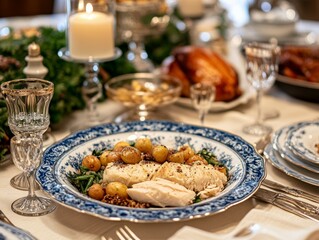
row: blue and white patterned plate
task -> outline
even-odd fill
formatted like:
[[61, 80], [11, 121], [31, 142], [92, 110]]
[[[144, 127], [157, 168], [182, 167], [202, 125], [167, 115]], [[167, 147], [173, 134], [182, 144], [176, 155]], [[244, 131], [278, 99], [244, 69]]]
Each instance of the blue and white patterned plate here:
[[[211, 215], [224, 210], [249, 198], [259, 187], [265, 176], [265, 164], [263, 158], [257, 154], [253, 146], [249, 144], [239, 137], [219, 130], [182, 124], [163, 121], [147, 121], [143, 122], [131, 122], [118, 124], [112, 123], [97, 126], [72, 134], [61, 141], [49, 147], [44, 153], [43, 161], [36, 173], [36, 177], [44, 190], [52, 196], [55, 200], [63, 205], [79, 211], [109, 220], [124, 220], [138, 222], [153, 222], [186, 220]], [[229, 169], [230, 179], [222, 193], [217, 196], [195, 204], [184, 207], [138, 209], [112, 205], [94, 200], [80, 193], [67, 181], [66, 172], [77, 170], [84, 156], [91, 153], [93, 149], [98, 149], [106, 147], [112, 147], [116, 142], [126, 140], [134, 140], [140, 136], [149, 136], [153, 143], [160, 143], [170, 147], [175, 148], [187, 143], [197, 151], [205, 147], [214, 152], [220, 161], [224, 163]]]
[[303, 123], [298, 125], [294, 128], [289, 131], [287, 139], [287, 143], [289, 147], [292, 152], [305, 160], [315, 164], [319, 164], [319, 157], [318, 148], [315, 147], [316, 144], [319, 144], [319, 122], [305, 122]]
[[305, 161], [301, 158], [290, 151], [289, 147], [287, 145], [287, 137], [289, 132], [297, 126], [304, 123], [298, 123], [296, 124], [290, 125], [286, 127], [284, 127], [278, 130], [274, 133], [274, 136], [272, 141], [273, 145], [273, 148], [279, 153], [281, 157], [290, 162], [298, 166], [306, 169], [313, 172], [318, 173], [319, 173], [319, 166], [310, 162]]
[[278, 152], [273, 149], [273, 147], [271, 143], [266, 146], [266, 147], [264, 151], [264, 154], [266, 158], [273, 166], [282, 171], [288, 175], [302, 181], [312, 185], [319, 186], [319, 175], [315, 173], [299, 167], [283, 159]]
[[36, 240], [36, 238], [34, 237], [29, 233], [13, 226], [6, 223], [0, 221], [0, 240]]

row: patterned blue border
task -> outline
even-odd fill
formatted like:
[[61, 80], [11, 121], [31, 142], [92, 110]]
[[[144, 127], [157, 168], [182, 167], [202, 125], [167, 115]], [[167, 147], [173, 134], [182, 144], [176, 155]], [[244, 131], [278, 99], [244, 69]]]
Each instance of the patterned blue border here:
[[284, 127], [278, 130], [274, 133], [274, 135], [272, 143], [273, 148], [279, 153], [282, 158], [292, 163], [297, 166], [301, 167], [313, 172], [318, 173], [319, 173], [319, 165], [314, 164], [310, 162], [305, 161], [301, 158], [300, 157], [293, 154], [290, 150], [287, 143], [287, 136], [290, 131], [296, 127], [295, 123], [286, 127]]
[[[139, 222], [155, 222], [184, 220], [211, 215], [224, 210], [249, 198], [259, 187], [262, 181], [265, 177], [265, 166], [264, 159], [256, 153], [254, 147], [238, 136], [220, 130], [164, 121], [145, 121], [143, 122], [131, 122], [118, 124], [114, 123], [110, 123], [97, 126], [77, 132], [69, 136], [48, 148], [44, 154], [43, 161], [36, 173], [36, 177], [44, 191], [48, 192], [55, 200], [63, 205], [79, 211], [97, 216], [109, 220], [123, 220]], [[60, 182], [56, 173], [56, 163], [71, 150], [88, 141], [103, 136], [129, 132], [138, 132], [141, 131], [152, 131], [175, 132], [185, 133], [199, 136], [219, 142], [236, 152], [239, 157], [243, 159], [245, 170], [239, 184], [226, 194], [212, 200], [184, 207], [159, 209], [154, 208], [150, 209], [135, 209], [111, 205], [81, 197], [68, 189]]]
[[269, 145], [267, 145], [264, 151], [264, 154], [267, 159], [273, 166], [282, 171], [288, 175], [302, 181], [312, 185], [319, 186], [319, 178], [317, 173], [311, 172], [307, 170], [297, 166], [289, 162], [288, 162], [281, 157], [279, 153], [275, 151], [270, 143]]
[[0, 221], [0, 228], [4, 229], [5, 231], [9, 233], [6, 237], [6, 235], [3, 235], [3, 231], [0, 232], [0, 239], [7, 239], [9, 240], [10, 238], [9, 234], [15, 235], [16, 239], [25, 240], [35, 240], [37, 239], [30, 234], [26, 232], [21, 229], [17, 228], [6, 223]]
[[[292, 127], [288, 133], [287, 138], [287, 143], [289, 148], [293, 153], [311, 163], [315, 164], [319, 164], [319, 157], [312, 152], [312, 151], [307, 148], [302, 141], [299, 141], [307, 134], [308, 134], [305, 129], [309, 126], [314, 126], [318, 127], [319, 126], [319, 122], [302, 122], [293, 127]], [[316, 138], [315, 136], [313, 140], [315, 145]], [[317, 131], [315, 131], [311, 134], [317, 134]]]

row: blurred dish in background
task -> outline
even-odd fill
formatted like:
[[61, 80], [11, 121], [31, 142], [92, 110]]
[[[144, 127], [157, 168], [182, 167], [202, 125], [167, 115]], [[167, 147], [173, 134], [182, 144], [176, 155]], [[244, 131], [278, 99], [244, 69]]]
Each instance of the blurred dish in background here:
[[316, 38], [316, 34], [312, 32], [308, 31], [300, 31], [296, 30], [290, 34], [286, 36], [279, 36], [281, 37], [275, 36], [275, 35], [271, 37], [258, 34], [251, 26], [252, 25], [248, 24], [243, 27], [236, 30], [234, 34], [235, 36], [239, 35], [241, 37], [241, 41], [244, 42], [256, 41], [261, 42], [267, 42], [274, 41], [281, 45], [287, 45], [291, 44], [298, 45], [310, 45], [315, 44], [317, 40]]
[[282, 1], [257, 0], [250, 7], [250, 27], [259, 35], [266, 37], [279, 37], [288, 36], [294, 33], [296, 24], [299, 20], [299, 16], [293, 5], [287, 1]]
[[293, 78], [298, 79], [309, 82], [315, 83], [319, 83], [319, 47], [297, 46], [286, 46], [282, 48], [281, 58], [280, 58], [279, 71], [282, 75]]
[[166, 61], [164, 70], [168, 74], [181, 80], [182, 84], [182, 97], [190, 98], [190, 85], [197, 83], [204, 83], [216, 86], [216, 101], [224, 101], [226, 102], [231, 101], [237, 98], [241, 95], [241, 90], [239, 86], [239, 77], [233, 66], [226, 61], [218, 54], [208, 48], [189, 46], [182, 47], [179, 47], [174, 50], [170, 61]]
[[246, 25], [241, 28], [237, 29], [236, 33], [241, 37], [243, 42], [258, 41], [267, 42], [274, 41], [282, 45], [290, 44], [305, 45], [314, 44], [316, 41], [316, 36], [313, 32], [298, 29], [297, 25], [299, 22], [299, 15], [294, 6], [289, 1], [275, 0], [255, 0], [253, 4], [249, 7], [250, 21]]
[[288, 77], [281, 75], [277, 75], [277, 79], [276, 84], [281, 90], [294, 97], [303, 100], [311, 102], [319, 102], [319, 83], [313, 83], [301, 80]]
[[290, 95], [303, 100], [314, 102], [319, 102], [319, 47], [299, 46], [284, 46], [282, 50], [279, 67], [279, 74], [277, 77], [277, 84], [279, 88]]

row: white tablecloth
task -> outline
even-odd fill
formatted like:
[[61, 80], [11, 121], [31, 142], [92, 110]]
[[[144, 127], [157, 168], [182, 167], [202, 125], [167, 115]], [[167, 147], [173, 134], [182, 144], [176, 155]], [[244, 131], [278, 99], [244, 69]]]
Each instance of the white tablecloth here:
[[[18, 215], [12, 212], [10, 207], [12, 202], [18, 198], [25, 196], [28, 192], [17, 190], [11, 187], [9, 182], [12, 177], [19, 173], [19, 170], [12, 164], [0, 168], [0, 202], [1, 209], [14, 224], [19, 227], [28, 231], [39, 239], [83, 239], [99, 239], [99, 236], [115, 225], [122, 225], [122, 222], [114, 222], [102, 219], [79, 212], [65, 207], [58, 204], [57, 209], [52, 213], [45, 216], [37, 217], [26, 217]], [[287, 219], [293, 215], [271, 205], [258, 202], [252, 199], [249, 199], [244, 202], [230, 208], [225, 211], [212, 216], [188, 221], [168, 223], [128, 223], [142, 239], [166, 239], [171, 236], [182, 227], [186, 225], [194, 227], [211, 232], [218, 233], [227, 233], [234, 229], [250, 210], [256, 208], [266, 212], [272, 212], [276, 214], [284, 215]], [[310, 103], [294, 99], [281, 92], [275, 87], [264, 96], [262, 104], [265, 111], [273, 109], [280, 112], [280, 117], [275, 119], [268, 120], [267, 124], [271, 125], [275, 130], [292, 123], [300, 121], [317, 119], [319, 116], [319, 104]], [[206, 126], [221, 129], [239, 135], [249, 142], [253, 143], [257, 141], [259, 137], [246, 136], [242, 131], [243, 126], [253, 121], [255, 114], [255, 110], [252, 104], [248, 103], [228, 111], [208, 114], [206, 120]], [[289, 186], [300, 188], [311, 193], [319, 195], [318, 187], [312, 186], [284, 174], [267, 163], [267, 178], [271, 179]], [[197, 114], [194, 110], [176, 105], [165, 107], [162, 111], [169, 113], [179, 121], [190, 124], [199, 124]], [[69, 134], [68, 129], [75, 125], [80, 121], [85, 119], [85, 113], [83, 112], [77, 112], [66, 118], [59, 128], [53, 132], [56, 138], [60, 139]], [[106, 121], [111, 121], [123, 108], [116, 103], [109, 100], [99, 105], [97, 110], [104, 114]], [[37, 192], [39, 195], [44, 193]]]
[[[14, 200], [27, 194], [26, 192], [17, 190], [11, 187], [9, 182], [11, 178], [20, 172], [13, 164], [0, 168], [0, 195], [1, 209], [16, 226], [29, 231], [36, 237], [40, 239], [97, 239], [99, 235], [106, 231], [115, 224], [121, 224], [121, 223], [104, 220], [72, 210], [60, 205], [54, 212], [48, 215], [39, 217], [23, 217], [12, 212], [10, 208], [11, 204]], [[143, 239], [166, 239], [183, 226], [188, 225], [212, 232], [219, 232], [224, 233], [232, 230], [249, 211], [254, 208], [258, 208], [268, 211], [280, 212], [288, 218], [291, 214], [283, 211], [275, 207], [248, 199], [248, 200], [229, 209], [224, 212], [205, 218], [188, 221], [173, 223], [128, 223], [137, 233]], [[270, 95], [266, 95], [263, 102], [266, 109], [271, 107], [280, 111], [280, 118], [269, 120], [266, 122], [275, 129], [297, 121], [310, 120], [318, 118], [319, 109], [319, 105], [304, 102], [293, 99], [278, 91], [274, 88]], [[206, 125], [215, 128], [222, 129], [241, 136], [249, 142], [254, 143], [259, 138], [249, 136], [242, 133], [242, 127], [250, 121], [254, 112], [250, 105], [245, 105], [229, 111], [221, 113], [210, 113], [207, 117]], [[275, 180], [283, 184], [300, 188], [318, 195], [318, 187], [312, 186], [284, 174], [267, 163], [267, 178]], [[195, 111], [181, 107], [177, 105], [167, 107], [166, 111], [179, 118], [183, 122], [191, 124], [198, 124], [197, 115]], [[99, 106], [99, 111], [108, 113], [108, 118], [111, 119], [118, 113], [119, 106], [111, 101], [107, 101]], [[77, 112], [68, 118], [70, 124], [64, 123], [65, 126], [72, 126], [75, 120], [83, 119], [83, 112]], [[68, 132], [62, 129], [53, 133], [58, 138], [65, 136]]]

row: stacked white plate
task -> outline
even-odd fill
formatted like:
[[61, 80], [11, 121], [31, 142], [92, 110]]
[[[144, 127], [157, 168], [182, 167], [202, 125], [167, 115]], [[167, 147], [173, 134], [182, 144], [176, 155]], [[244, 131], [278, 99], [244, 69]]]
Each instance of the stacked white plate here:
[[307, 122], [301, 122], [284, 127], [276, 131], [273, 136], [272, 141], [265, 149], [264, 153], [266, 158], [270, 161], [272, 165], [289, 175], [300, 180], [313, 185], [319, 186], [319, 121], [311, 121]]

